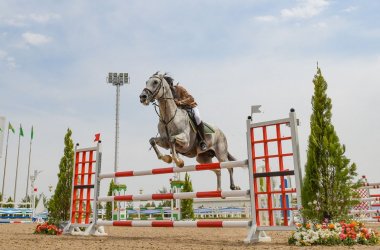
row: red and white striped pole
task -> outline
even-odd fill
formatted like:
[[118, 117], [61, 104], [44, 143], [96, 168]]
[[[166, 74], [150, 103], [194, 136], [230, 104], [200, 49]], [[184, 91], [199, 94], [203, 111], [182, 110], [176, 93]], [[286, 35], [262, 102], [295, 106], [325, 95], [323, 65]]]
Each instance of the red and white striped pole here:
[[183, 199], [206, 198], [216, 198], [239, 197], [249, 197], [249, 190], [237, 190], [233, 191], [214, 191], [194, 192], [176, 193], [154, 194], [129, 195], [98, 197], [98, 201], [112, 202], [113, 201], [136, 201], [159, 200]]
[[185, 166], [182, 168], [169, 167], [167, 168], [158, 168], [147, 170], [133, 171], [135, 170], [117, 172], [107, 173], [100, 173], [99, 176], [100, 179], [109, 178], [121, 177], [144, 176], [151, 175], [166, 174], [173, 173], [190, 172], [199, 171], [212, 170], [229, 168], [244, 167], [242, 168], [248, 167], [248, 160], [243, 160], [245, 161], [240, 161], [222, 162], [202, 164], [193, 165]]
[[99, 226], [112, 226], [135, 227], [182, 227], [215, 228], [237, 228], [246, 227], [250, 226], [250, 221], [217, 221], [211, 220], [213, 221], [98, 221], [97, 224]]

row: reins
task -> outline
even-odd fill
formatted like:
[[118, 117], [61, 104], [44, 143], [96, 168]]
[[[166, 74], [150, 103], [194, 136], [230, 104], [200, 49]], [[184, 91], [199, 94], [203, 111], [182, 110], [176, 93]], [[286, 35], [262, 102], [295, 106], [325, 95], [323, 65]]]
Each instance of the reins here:
[[[160, 121], [165, 125], [165, 128], [168, 139], [170, 139], [170, 135], [168, 130], [168, 126], [174, 119], [177, 113], [178, 108], [176, 105], [176, 109], [174, 115], [166, 122], [164, 119], [157, 110], [157, 106], [158, 107], [160, 106], [156, 103], [155, 98], [157, 101], [164, 100], [174, 100], [174, 98], [169, 98], [165, 97], [166, 91], [166, 90], [163, 84], [163, 80], [161, 76], [160, 79], [160, 85], [156, 88], [154, 92], [153, 92], [146, 88], [144, 90], [148, 92], [151, 95], [152, 101], [151, 101], [154, 106], [155, 111], [158, 116]], [[163, 88], [163, 92], [161, 96], [157, 98], [156, 97], [158, 94], [161, 88]], [[166, 111], [167, 103], [166, 101], [165, 104], [164, 111]]]

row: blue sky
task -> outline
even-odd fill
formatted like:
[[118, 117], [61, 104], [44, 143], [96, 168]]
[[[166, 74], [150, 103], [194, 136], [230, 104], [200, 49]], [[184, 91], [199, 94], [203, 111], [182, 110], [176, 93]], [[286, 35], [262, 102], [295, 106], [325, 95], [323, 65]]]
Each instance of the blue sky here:
[[[252, 104], [262, 104], [264, 112], [256, 118], [262, 120], [286, 117], [291, 107], [295, 108], [301, 123], [299, 130], [303, 165], [305, 161], [313, 88], [312, 81], [318, 62], [329, 85], [328, 93], [333, 103], [333, 122], [342, 143], [346, 145], [348, 157], [358, 164], [358, 174], [367, 174], [373, 182], [380, 180], [378, 159], [380, 135], [375, 131], [380, 121], [376, 109], [379, 105], [380, 29], [377, 24], [380, 5], [377, 1], [334, 1], [322, 0], [272, 1], [91, 1], [0, 1], [0, 115], [6, 117], [16, 128], [21, 122], [27, 135], [22, 141], [21, 147], [18, 197], [24, 196], [30, 128], [34, 124], [35, 130], [31, 168], [43, 171], [37, 184], [40, 191], [48, 194], [48, 185], [55, 186], [59, 161], [63, 151], [63, 137], [68, 126], [72, 129], [74, 141], [86, 145], [91, 145], [93, 134], [101, 132], [103, 137], [104, 171], [111, 171], [113, 163], [115, 89], [104, 82], [108, 71], [129, 72], [132, 84], [122, 87], [120, 123], [120, 169], [133, 169], [140, 170], [163, 166], [149, 149], [148, 139], [156, 134], [157, 118], [152, 107], [143, 107], [137, 99], [147, 78], [157, 70], [167, 71], [193, 94], [200, 106], [201, 114], [205, 120], [222, 128], [229, 139], [230, 151], [240, 159], [246, 158], [245, 131], [245, 120]], [[127, 185], [132, 194], [142, 186], [146, 192], [155, 192], [168, 182], [168, 177], [128, 179]], [[12, 194], [17, 150], [17, 136], [10, 136], [6, 196]], [[202, 175], [192, 174], [193, 182], [197, 190], [214, 190], [213, 172]], [[236, 178], [242, 187], [248, 188], [245, 170], [236, 170]], [[0, 161], [0, 177], [2, 178], [4, 162], [4, 157]], [[223, 174], [223, 187], [227, 188], [227, 174]], [[103, 191], [109, 183], [103, 182]], [[189, 165], [194, 160], [186, 160]]]

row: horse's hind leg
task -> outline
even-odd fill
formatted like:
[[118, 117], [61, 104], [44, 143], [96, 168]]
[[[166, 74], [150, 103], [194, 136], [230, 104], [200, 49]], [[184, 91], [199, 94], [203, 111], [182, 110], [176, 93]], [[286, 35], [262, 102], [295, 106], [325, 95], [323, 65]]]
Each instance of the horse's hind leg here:
[[[228, 168], [230, 179], [230, 189], [233, 190], [240, 190], [240, 188], [239, 186], [235, 186], [233, 176], [233, 168]], [[236, 160], [236, 159], [227, 153], [227, 155], [216, 155], [216, 156], [220, 163], [221, 162], [226, 162], [232, 160]]]
[[230, 189], [233, 190], [240, 190], [240, 187], [235, 185], [234, 183], [233, 174], [233, 168], [228, 168], [229, 173], [230, 177]]
[[[212, 162], [212, 157], [211, 157], [204, 155], [199, 155], [196, 157], [196, 161], [201, 164], [213, 163]], [[217, 190], [220, 191], [221, 191], [221, 171], [219, 170], [211, 170], [216, 174], [217, 180]]]

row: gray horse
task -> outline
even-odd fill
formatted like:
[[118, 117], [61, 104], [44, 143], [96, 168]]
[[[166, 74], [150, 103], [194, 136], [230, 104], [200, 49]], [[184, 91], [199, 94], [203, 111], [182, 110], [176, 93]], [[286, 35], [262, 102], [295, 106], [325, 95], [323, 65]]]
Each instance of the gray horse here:
[[[196, 161], [201, 164], [204, 163], [211, 163], [213, 156], [217, 158], [219, 162], [233, 161], [237, 160], [228, 152], [226, 138], [224, 134], [220, 129], [213, 127], [214, 133], [207, 134], [205, 139], [208, 147], [206, 151], [202, 152], [197, 141], [197, 134], [190, 121], [190, 118], [186, 110], [178, 108], [174, 101], [173, 96], [168, 81], [174, 80], [166, 74], [161, 74], [157, 72], [150, 77], [146, 82], [146, 86], [140, 96], [140, 102], [146, 106], [153, 102], [157, 101], [159, 109], [157, 113], [159, 117], [158, 131], [160, 136], [152, 138], [149, 141], [156, 153], [158, 158], [167, 163], [171, 163], [173, 159], [176, 164], [180, 168], [184, 166], [184, 161], [178, 155], [178, 153], [191, 158], [196, 157]], [[239, 190], [240, 188], [234, 184], [233, 175], [233, 169], [229, 167], [230, 181], [230, 190]], [[221, 170], [212, 170], [216, 173], [217, 179], [217, 190], [221, 190]], [[163, 148], [171, 150], [171, 155], [163, 155], [159, 150], [157, 145]]]

